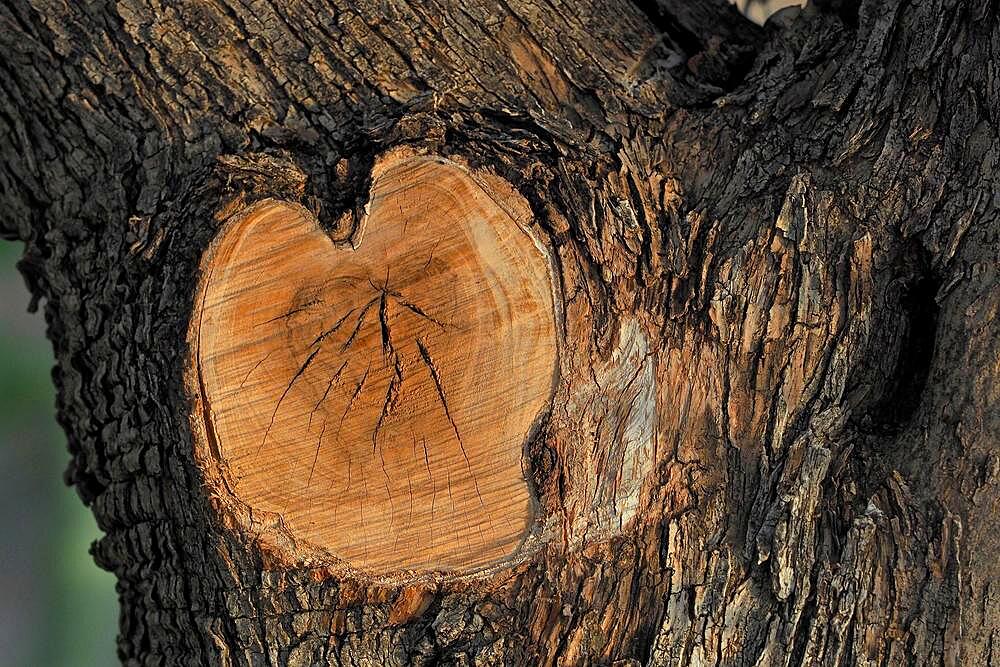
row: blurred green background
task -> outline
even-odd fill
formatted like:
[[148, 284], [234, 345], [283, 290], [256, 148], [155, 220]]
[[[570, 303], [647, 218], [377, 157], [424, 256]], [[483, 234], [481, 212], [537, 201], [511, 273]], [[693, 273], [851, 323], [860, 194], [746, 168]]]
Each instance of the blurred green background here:
[[0, 532], [4, 537], [0, 542], [0, 665], [15, 667], [104, 667], [118, 664], [115, 651], [118, 614], [113, 575], [97, 568], [87, 550], [100, 533], [89, 510], [62, 480], [69, 458], [64, 435], [55, 420], [55, 400], [51, 377], [53, 358], [51, 346], [45, 337], [43, 313], [28, 314], [26, 310], [30, 296], [15, 265], [22, 252], [22, 244], [0, 241]]

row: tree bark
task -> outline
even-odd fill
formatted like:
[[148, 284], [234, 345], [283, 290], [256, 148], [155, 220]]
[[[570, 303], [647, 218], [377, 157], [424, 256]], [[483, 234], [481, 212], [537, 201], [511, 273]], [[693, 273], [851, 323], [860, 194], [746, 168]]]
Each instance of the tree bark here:
[[[996, 5], [985, 0], [823, 2], [758, 29], [719, 0], [445, 1], [235, 0], [56, 2], [15, 0], [0, 7], [0, 233], [26, 242], [21, 268], [55, 348], [58, 415], [73, 455], [67, 475], [106, 533], [92, 548], [97, 562], [117, 575], [121, 606], [120, 657], [125, 664], [311, 665], [315, 664], [1000, 665], [1000, 606], [997, 596], [1000, 494], [1000, 365], [997, 198], [1000, 25]], [[552, 251], [560, 313], [559, 376], [544, 423], [524, 447], [524, 468], [546, 529], [516, 562], [472, 575], [427, 574], [399, 583], [272, 556], [253, 529], [229, 520], [196, 454], [188, 340], [203, 255], [229, 213], [268, 198], [302, 206], [334, 234], [361, 219], [377, 157], [400, 146], [459, 162], [511, 184], [530, 205], [534, 229]]]

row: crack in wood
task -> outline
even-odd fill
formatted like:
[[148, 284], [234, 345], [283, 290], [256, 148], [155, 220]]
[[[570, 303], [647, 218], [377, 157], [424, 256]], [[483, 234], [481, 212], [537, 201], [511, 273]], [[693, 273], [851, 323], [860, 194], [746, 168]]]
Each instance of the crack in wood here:
[[438, 371], [429, 350], [419, 337], [416, 342], [422, 358], [430, 373], [446, 416], [453, 430], [461, 450], [481, 505], [484, 504], [476, 476], [472, 468], [470, 460], [457, 425], [450, 411], [444, 389], [441, 382]]
[[265, 431], [261, 444], [257, 451], [258, 454], [263, 448], [266, 442], [268, 436], [274, 424], [278, 410], [295, 383], [303, 373], [319, 352], [321, 348], [316, 348], [307, 358], [300, 368], [294, 375], [277, 402], [271, 416], [269, 424]]
[[321, 447], [327, 424], [326, 420], [324, 420], [320, 435], [317, 441], [316, 449], [307, 482], [307, 489], [311, 487], [311, 483], [315, 469]]
[[417, 315], [433, 323], [442, 329], [446, 328], [444, 324], [440, 321], [427, 313], [417, 305], [405, 299], [402, 294], [395, 292], [388, 293], [395, 298], [400, 305]]
[[274, 351], [269, 351], [266, 355], [257, 362], [247, 373], [244, 377], [240, 384], [238, 388], [242, 389], [252, 373], [265, 361], [269, 358]]
[[307, 429], [311, 427], [312, 420], [315, 413], [327, 397], [331, 389], [335, 383], [338, 383], [341, 376], [349, 361], [344, 361], [342, 364], [331, 378], [323, 394], [310, 413], [307, 425]]
[[310, 347], [315, 346], [337, 331], [349, 317], [353, 313], [358, 309], [356, 307], [352, 307], [328, 329], [320, 334], [310, 345]]
[[358, 316], [357, 322], [352, 332], [341, 347], [341, 352], [346, 352], [354, 341], [363, 326], [365, 317], [372, 306], [379, 302], [380, 297], [375, 297], [364, 306]]
[[339, 438], [343, 424], [353, 405], [356, 400], [361, 393], [369, 375], [371, 368], [371, 363], [370, 360], [361, 379], [357, 384], [355, 390], [350, 398], [348, 403], [340, 419], [337, 437]]
[[256, 327], [282, 320], [287, 319], [301, 312], [306, 311], [316, 305], [324, 303], [323, 299], [317, 298], [290, 310], [283, 314], [258, 323], [254, 326]]

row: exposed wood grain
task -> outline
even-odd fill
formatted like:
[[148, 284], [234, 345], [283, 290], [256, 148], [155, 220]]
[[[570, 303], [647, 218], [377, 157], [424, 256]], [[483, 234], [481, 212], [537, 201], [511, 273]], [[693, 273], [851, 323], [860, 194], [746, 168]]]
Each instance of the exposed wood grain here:
[[297, 544], [325, 550], [356, 568], [381, 573], [402, 570], [467, 570], [485, 566], [511, 554], [523, 539], [532, 519], [532, 499], [521, 467], [524, 444], [552, 392], [555, 366], [555, 312], [547, 254], [502, 202], [458, 165], [426, 156], [390, 156], [377, 166], [367, 215], [349, 243], [334, 244], [309, 213], [298, 206], [269, 199], [238, 215], [226, 227], [203, 263], [202, 301], [192, 329], [202, 397], [225, 494], [247, 506], [241, 513], [252, 528], [253, 513], [275, 516]]

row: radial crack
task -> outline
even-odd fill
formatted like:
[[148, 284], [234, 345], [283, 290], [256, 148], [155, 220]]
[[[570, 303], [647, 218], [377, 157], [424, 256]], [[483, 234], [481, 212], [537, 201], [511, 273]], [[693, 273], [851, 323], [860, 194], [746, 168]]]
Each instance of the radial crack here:
[[388, 302], [388, 292], [383, 289], [380, 297], [379, 318], [381, 332], [383, 353], [387, 359], [392, 358], [393, 375], [387, 388], [385, 399], [372, 436], [373, 452], [378, 448], [377, 442], [379, 433], [386, 418], [391, 412], [396, 404], [403, 379], [402, 359], [393, 345], [391, 333], [388, 322], [387, 306]]
[[484, 504], [472, 466], [456, 423], [450, 411], [443, 386], [436, 366], [426, 345], [418, 338], [416, 342], [422, 358], [433, 380], [447, 419], [451, 425], [458, 442], [481, 504]]
[[255, 327], [274, 322], [280, 320], [287, 319], [300, 312], [305, 311], [314, 306], [324, 303], [323, 299], [317, 298], [289, 310], [285, 313], [271, 318], [255, 325]]
[[383, 352], [387, 357], [393, 352], [388, 323], [387, 318], [387, 293], [383, 290], [380, 297], [379, 314], [379, 318], [382, 341]]
[[258, 449], [258, 454], [263, 448], [270, 431], [274, 424], [276, 416], [281, 404], [292, 388], [294, 384], [303, 373], [319, 352], [320, 348], [316, 348], [307, 358], [299, 369], [294, 375], [277, 402], [271, 417], [270, 422], [266, 430], [260, 446]]
[[312, 463], [307, 483], [307, 490], [311, 485], [311, 483], [321, 447], [327, 424], [325, 419], [317, 442], [315, 454]]
[[315, 413], [323, 402], [327, 397], [333, 385], [338, 382], [348, 362], [346, 360], [331, 378], [323, 394], [310, 413], [307, 428], [310, 428], [312, 419]]
[[343, 425], [343, 424], [355, 401], [361, 393], [369, 374], [371, 367], [371, 362], [369, 361], [367, 368], [360, 381], [358, 382], [355, 390], [350, 398], [338, 425], [338, 438]]
[[341, 352], [345, 352], [353, 342], [363, 326], [364, 320], [368, 312], [372, 306], [379, 302], [380, 297], [375, 297], [364, 306], [358, 316], [357, 322], [352, 332], [344, 343], [341, 348]]
[[424, 318], [441, 328], [444, 329], [445, 325], [440, 321], [427, 313], [417, 305], [407, 300], [400, 293], [393, 292], [392, 295], [397, 301], [401, 305], [420, 317]]
[[429, 454], [426, 442], [426, 438], [422, 437], [421, 440], [423, 451], [425, 464], [429, 480], [431, 484], [432, 490], [431, 506], [430, 509], [431, 519], [433, 517], [436, 501], [436, 486], [429, 462]]
[[252, 367], [247, 373], [239, 385], [239, 389], [242, 389], [252, 373], [271, 355], [273, 351], [269, 352]]
[[314, 346], [320, 343], [339, 329], [352, 313], [354, 313], [358, 308], [353, 307], [339, 319], [327, 330], [321, 333], [310, 345], [310, 347]]
[[395, 358], [394, 369], [394, 373], [389, 383], [381, 411], [372, 434], [373, 452], [378, 448], [377, 443], [379, 433], [385, 420], [392, 411], [398, 398], [399, 392], [399, 387], [402, 385], [403, 375], [402, 365], [398, 354]]

